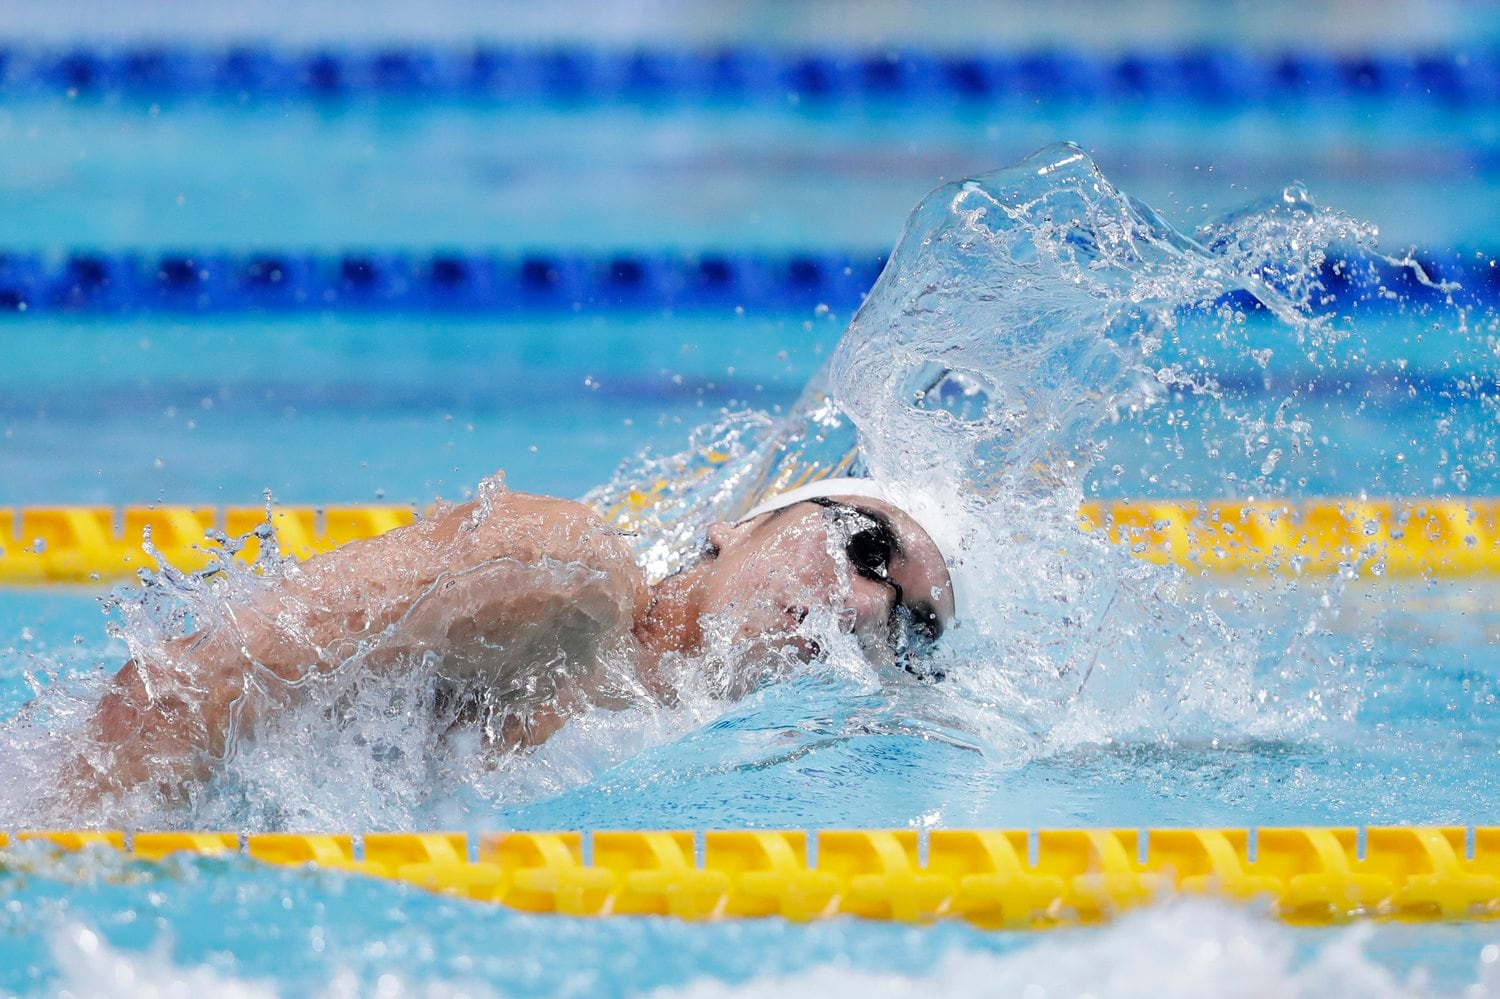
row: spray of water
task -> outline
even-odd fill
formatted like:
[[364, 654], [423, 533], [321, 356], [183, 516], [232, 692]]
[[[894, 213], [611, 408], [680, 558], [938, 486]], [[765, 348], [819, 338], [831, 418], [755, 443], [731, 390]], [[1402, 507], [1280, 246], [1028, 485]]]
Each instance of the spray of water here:
[[[1017, 762], [1060, 746], [1125, 737], [1172, 739], [1285, 732], [1287, 727], [1348, 714], [1355, 704], [1345, 659], [1283, 638], [1283, 627], [1233, 627], [1236, 620], [1307, 614], [1294, 631], [1311, 633], [1337, 605], [1325, 590], [1287, 603], [1282, 592], [1206, 594], [1173, 569], [1152, 566], [1077, 526], [1077, 508], [1105, 447], [1103, 436], [1179, 392], [1217, 393], [1217, 369], [1279, 350], [1324, 350], [1345, 334], [1326, 316], [1319, 275], [1330, 246], [1371, 251], [1374, 229], [1314, 205], [1300, 186], [1183, 236], [1108, 181], [1081, 149], [1065, 143], [1042, 150], [1017, 167], [939, 187], [915, 209], [882, 276], [791, 419], [768, 425], [751, 416], [729, 418], [683, 454], [632, 465], [595, 499], [605, 506], [643, 479], [680, 483], [648, 517], [647, 560], [669, 566], [669, 547], [713, 517], [736, 512], [807, 466], [875, 476], [926, 525], [952, 559], [966, 618], [942, 651], [949, 685], [891, 692], [900, 712], [973, 737], [997, 757]], [[1309, 425], [1282, 406], [1270, 422], [1233, 412], [1226, 420], [1254, 439], [1245, 459], [1300, 445]], [[1251, 324], [1231, 293], [1247, 294], [1282, 321], [1269, 332]], [[1277, 495], [1266, 475], [1250, 475], [1230, 494]], [[1234, 473], [1218, 481], [1178, 483], [1222, 494]], [[1280, 677], [1273, 690], [1257, 684], [1257, 674]]]
[[[632, 536], [639, 562], [653, 581], [679, 569], [699, 549], [706, 525], [734, 517], [806, 471], [873, 475], [927, 525], [949, 556], [966, 607], [938, 656], [948, 682], [925, 685], [869, 667], [828, 615], [811, 615], [804, 626], [828, 655], [810, 670], [841, 692], [849, 726], [955, 739], [1010, 765], [1087, 742], [1295, 735], [1349, 716], [1358, 704], [1357, 656], [1313, 640], [1337, 606], [1336, 589], [1287, 600], [1286, 590], [1215, 592], [1078, 529], [1076, 513], [1114, 436], [1188, 393], [1218, 397], [1223, 373], [1248, 357], [1263, 366], [1277, 352], [1328, 352], [1347, 331], [1326, 316], [1319, 271], [1331, 244], [1371, 250], [1373, 229], [1314, 205], [1299, 187], [1184, 236], [1110, 183], [1078, 147], [1046, 148], [1017, 167], [938, 188], [916, 208], [883, 274], [829, 361], [788, 416], [726, 412], [676, 455], [641, 454], [587, 499]], [[457, 824], [484, 806], [555, 793], [644, 748], [676, 737], [727, 710], [726, 690], [751, 685], [722, 668], [736, 653], [716, 641], [703, 660], [673, 662], [677, 698], [665, 707], [633, 688], [628, 663], [552, 663], [554, 670], [595, 672], [596, 697], [540, 749], [508, 757], [479, 751], [474, 730], [457, 716], [454, 679], [420, 660], [401, 670], [368, 668], [389, 658], [388, 628], [357, 631], [291, 698], [282, 683], [253, 675], [242, 694], [265, 703], [254, 739], [232, 738], [212, 765], [216, 779], [141, 788], [88, 810], [83, 822], [242, 827]], [[233, 565], [233, 539], [206, 573], [146, 573], [141, 588], [114, 597], [119, 636], [135, 656], [157, 655], [190, 632], [233, 633], [244, 607], [270, 605], [304, 567], [277, 554], [269, 529], [254, 571]], [[53, 684], [10, 724], [0, 817], [7, 824], [82, 823], [69, 788], [48, 776], [76, 747], [100, 683]], [[1262, 496], [1292, 491], [1276, 456], [1309, 448], [1312, 421], [1290, 402], [1261, 414], [1225, 401], [1220, 426], [1234, 429], [1211, 478], [1173, 471], [1174, 487]], [[548, 695], [544, 676], [526, 677], [484, 703], [522, 725]], [[1247, 301], [1276, 315], [1279, 326], [1246, 323]], [[190, 702], [195, 680], [187, 666], [173, 674]], [[786, 673], [784, 662], [754, 678]], [[1296, 627], [1265, 625], [1290, 615]]]
[[1098, 462], [1100, 429], [1143, 412], [1194, 379], [1162, 360], [1168, 340], [1183, 348], [1183, 315], [1217, 314], [1216, 337], [1229, 341], [1242, 327], [1242, 317], [1220, 301], [1231, 292], [1249, 292], [1283, 321], [1276, 333], [1288, 344], [1323, 343], [1335, 336], [1316, 308], [1318, 270], [1331, 243], [1369, 243], [1374, 233], [1344, 216], [1315, 208], [1301, 190], [1206, 226], [1193, 239], [1176, 232], [1145, 206], [1114, 188], [1082, 150], [1067, 144], [1046, 148], [1015, 168], [939, 188], [917, 207], [884, 273], [831, 360], [829, 393], [858, 428], [862, 459], [960, 555], [954, 568], [970, 617], [948, 651], [962, 662], [986, 662], [999, 668], [951, 670], [963, 727], [984, 733], [996, 718], [1027, 736], [1032, 748], [1129, 736], [1179, 739], [1281, 726], [1288, 718], [1261, 712], [1255, 702], [1255, 667], [1289, 651], [1265, 646], [1276, 632], [1235, 628], [1175, 570], [1144, 565], [1121, 548], [1075, 526], [1086, 479]]

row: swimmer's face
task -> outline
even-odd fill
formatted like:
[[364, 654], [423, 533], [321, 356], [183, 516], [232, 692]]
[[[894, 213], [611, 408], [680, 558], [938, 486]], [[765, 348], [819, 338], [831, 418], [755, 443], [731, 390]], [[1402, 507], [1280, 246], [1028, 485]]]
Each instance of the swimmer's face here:
[[702, 612], [730, 629], [737, 640], [789, 651], [805, 662], [821, 652], [813, 641], [800, 633], [802, 622], [814, 611], [832, 611], [842, 631], [854, 635], [869, 659], [877, 663], [895, 662], [919, 653], [939, 637], [954, 614], [952, 583], [938, 547], [913, 519], [894, 505], [868, 497], [847, 496], [805, 501], [739, 524], [715, 524], [707, 536], [719, 554], [708, 564]]

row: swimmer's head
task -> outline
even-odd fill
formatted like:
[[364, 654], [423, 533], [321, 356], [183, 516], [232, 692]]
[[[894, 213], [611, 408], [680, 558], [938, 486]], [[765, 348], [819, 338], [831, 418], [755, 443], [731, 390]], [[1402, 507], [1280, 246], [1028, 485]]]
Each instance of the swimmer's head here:
[[919, 675], [930, 675], [918, 667], [922, 654], [936, 642], [955, 615], [953, 584], [940, 549], [919, 523], [868, 479], [833, 479], [785, 493], [755, 507], [737, 522], [715, 524], [708, 531], [710, 562], [699, 565], [705, 574], [700, 610], [732, 628], [734, 638], [787, 650], [806, 661], [820, 653], [815, 643], [802, 633], [802, 622], [814, 611], [832, 611], [841, 630], [854, 636], [868, 657], [878, 663], [896, 663]]

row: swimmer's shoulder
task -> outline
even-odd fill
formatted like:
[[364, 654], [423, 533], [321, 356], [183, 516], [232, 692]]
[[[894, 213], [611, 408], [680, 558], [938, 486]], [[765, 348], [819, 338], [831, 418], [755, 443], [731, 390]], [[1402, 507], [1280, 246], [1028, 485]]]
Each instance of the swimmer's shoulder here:
[[581, 552], [596, 549], [612, 553], [629, 550], [622, 535], [610, 527], [596, 511], [580, 501], [539, 494], [508, 492], [491, 509], [496, 530], [534, 530], [538, 537], [551, 539], [565, 550], [577, 546]]
[[649, 591], [626, 537], [610, 525], [592, 507], [574, 500], [538, 494], [507, 492], [492, 508], [492, 530], [509, 537], [509, 543], [518, 547], [535, 546], [535, 557], [586, 566], [608, 576], [630, 593], [630, 600], [642, 610], [649, 599]]

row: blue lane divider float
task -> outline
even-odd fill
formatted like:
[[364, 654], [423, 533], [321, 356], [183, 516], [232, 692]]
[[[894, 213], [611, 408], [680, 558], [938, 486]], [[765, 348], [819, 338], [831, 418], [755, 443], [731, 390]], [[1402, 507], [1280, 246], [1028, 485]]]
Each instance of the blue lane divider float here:
[[281, 310], [504, 311], [517, 309], [709, 307], [806, 307], [857, 303], [884, 266], [884, 255], [829, 252], [774, 254], [733, 252], [680, 255], [648, 252], [548, 253], [353, 251], [323, 256], [299, 252], [224, 252], [112, 253], [87, 251], [56, 257], [0, 251], [0, 314], [32, 314], [51, 311], [91, 312]]
[[[60, 312], [393, 311], [501, 312], [530, 309], [625, 308], [809, 308], [821, 304], [844, 311], [859, 304], [886, 262], [882, 253], [812, 251], [775, 254], [752, 252], [668, 253], [664, 252], [562, 253], [353, 251], [320, 255], [297, 251], [75, 252], [59, 256], [0, 251], [0, 315], [19, 316]], [[1319, 307], [1399, 308], [1451, 300], [1466, 306], [1500, 302], [1500, 269], [1486, 253], [1466, 252], [1416, 260], [1427, 280], [1420, 280], [1416, 268], [1376, 259], [1330, 259], [1323, 267]], [[1238, 293], [1224, 300], [1251, 309], [1259, 306], [1248, 294]]]
[[1303, 49], [1264, 52], [1222, 47], [1101, 54], [1058, 48], [1003, 52], [942, 53], [918, 51], [783, 51], [740, 46], [708, 51], [558, 47], [517, 48], [404, 45], [296, 50], [254, 45], [202, 48], [156, 45], [48, 48], [0, 43], [0, 94], [66, 93], [70, 95], [215, 96], [230, 98], [338, 98], [403, 95], [495, 100], [505, 102], [631, 100], [762, 100], [784, 106], [791, 95], [808, 100], [906, 100], [926, 108], [934, 101], [981, 101], [1007, 98], [1068, 102], [1139, 100], [1245, 105], [1282, 100], [1412, 99], [1450, 105], [1489, 104], [1500, 100], [1500, 50], [1493, 46], [1446, 50], [1376, 50], [1340, 53]]

